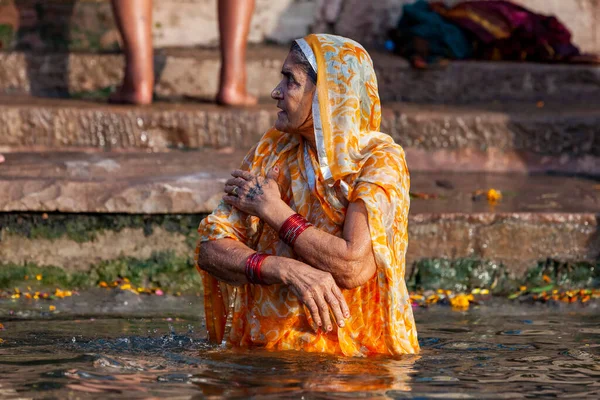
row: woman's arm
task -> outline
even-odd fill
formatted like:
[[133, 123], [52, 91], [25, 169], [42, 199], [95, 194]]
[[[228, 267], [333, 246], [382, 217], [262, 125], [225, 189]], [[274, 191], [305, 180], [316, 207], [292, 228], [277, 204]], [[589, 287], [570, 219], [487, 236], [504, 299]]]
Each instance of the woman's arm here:
[[[266, 284], [283, 284], [289, 287], [300, 300], [308, 308], [315, 323], [328, 331], [332, 331], [331, 320], [329, 310], [331, 309], [339, 326], [343, 327], [345, 318], [349, 317], [349, 309], [342, 293], [331, 274], [314, 268], [302, 262], [284, 257], [271, 256], [265, 259], [261, 269], [261, 276]], [[199, 267], [216, 278], [232, 285], [240, 285], [248, 283], [245, 273], [246, 260], [254, 251], [242, 243], [232, 239], [218, 239], [220, 240], [201, 242], [198, 263]]]
[[[294, 245], [294, 249], [298, 255], [310, 265], [331, 274], [339, 287], [346, 289], [358, 287], [372, 278], [377, 270], [371, 240], [366, 207], [362, 201], [358, 200], [349, 205], [344, 225], [343, 234], [341, 238], [322, 231], [314, 227], [309, 228], [299, 236]], [[255, 176], [248, 172], [237, 170], [232, 174], [235, 178], [228, 180], [225, 191], [231, 195], [225, 196], [224, 200], [238, 209], [260, 218], [278, 232], [286, 219], [296, 213], [281, 199], [277, 183], [277, 172], [273, 171], [265, 178]], [[234, 190], [236, 195], [232, 196]]]
[[[338, 285], [344, 289], [351, 289], [362, 285], [372, 278], [376, 271], [376, 264], [373, 251], [369, 227], [367, 210], [361, 199], [348, 206], [342, 237], [335, 236], [313, 227], [309, 228], [298, 237], [294, 244], [294, 250], [308, 264], [323, 271], [331, 273]], [[282, 201], [278, 205], [265, 212], [263, 216], [265, 222], [278, 231], [288, 217], [296, 213]]]

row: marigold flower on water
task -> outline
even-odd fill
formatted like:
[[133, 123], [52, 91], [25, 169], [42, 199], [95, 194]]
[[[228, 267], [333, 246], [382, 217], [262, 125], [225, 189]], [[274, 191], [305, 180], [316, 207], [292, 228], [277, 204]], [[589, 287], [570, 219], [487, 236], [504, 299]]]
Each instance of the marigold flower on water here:
[[36, 280], [39, 281], [41, 281], [43, 277], [41, 274], [37, 274], [36, 276]]
[[102, 281], [99, 284], [99, 286], [103, 288], [107, 288], [108, 286], [108, 284], [106, 282]]
[[55, 311], [56, 309], [57, 308], [53, 305], [50, 305], [49, 308], [50, 311]]
[[450, 299], [450, 303], [453, 309], [458, 309], [462, 310], [470, 308], [469, 307], [470, 303], [469, 299], [472, 298], [472, 295], [458, 294], [457, 295], [451, 298]]
[[487, 199], [490, 204], [495, 204], [501, 200], [502, 198], [502, 194], [499, 190], [493, 189], [489, 189], [487, 193]]
[[59, 297], [59, 298], [70, 297], [72, 296], [72, 291], [69, 290], [65, 291], [64, 291], [58, 288], [56, 288], [54, 296]]

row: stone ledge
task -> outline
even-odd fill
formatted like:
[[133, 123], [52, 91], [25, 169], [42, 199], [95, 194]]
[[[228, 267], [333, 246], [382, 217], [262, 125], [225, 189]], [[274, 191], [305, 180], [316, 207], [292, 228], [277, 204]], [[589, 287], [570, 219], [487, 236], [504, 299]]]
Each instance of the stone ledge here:
[[[533, 102], [542, 101], [559, 101], [582, 102], [597, 99], [600, 94], [600, 68], [594, 66], [521, 63], [455, 62], [445, 68], [422, 71], [412, 69], [404, 59], [386, 53], [372, 52], [379, 82], [380, 94], [384, 101], [397, 101], [446, 104], [488, 102], [511, 100]], [[32, 94], [38, 96], [64, 96], [70, 93], [92, 92], [119, 85], [122, 78], [123, 68], [122, 56], [114, 54], [0, 52], [0, 63], [4, 66], [0, 72], [0, 94]], [[155, 66], [157, 77], [155, 92], [159, 98], [172, 98], [193, 97], [212, 100], [217, 90], [219, 69], [219, 52], [215, 50], [189, 49], [165, 49], [156, 51]], [[247, 66], [249, 90], [260, 97], [267, 98], [280, 79], [280, 69], [287, 53], [287, 47], [254, 46], [249, 49]]]
[[[0, 169], [0, 212], [118, 213], [141, 214], [196, 214], [210, 212], [219, 203], [225, 180], [229, 178], [230, 171], [238, 167], [244, 155], [244, 151], [202, 151], [148, 153], [144, 152], [84, 152], [8, 153]], [[412, 214], [443, 215], [445, 219], [452, 218], [453, 213], [484, 214], [491, 218], [500, 214], [509, 216], [515, 213], [526, 215], [550, 215], [590, 213], [600, 213], [600, 199], [597, 180], [574, 176], [438, 172], [427, 172], [411, 169], [411, 191], [417, 194], [411, 205]], [[499, 189], [506, 194], [500, 203], [492, 207], [485, 201], [473, 201], [473, 194], [476, 190]], [[493, 221], [480, 220], [476, 223], [493, 224]], [[428, 196], [418, 196], [423, 192]]]
[[[383, 104], [382, 131], [389, 134], [406, 149], [420, 169], [452, 168], [453, 163], [466, 170], [527, 171], [530, 164], [533, 170], [558, 170], [567, 172], [600, 174], [600, 109], [594, 105], [546, 106], [540, 109], [530, 104], [459, 106], [422, 105], [395, 103]], [[94, 148], [116, 150], [165, 150], [174, 148], [203, 149], [231, 148], [245, 150], [249, 148], [272, 126], [277, 110], [273, 105], [262, 105], [245, 109], [224, 108], [208, 104], [194, 104], [158, 103], [149, 107], [117, 106], [81, 101], [5, 96], [0, 98], [0, 151], [39, 148], [58, 150], [73, 148]]]
[[[597, 180], [581, 177], [552, 175], [435, 173], [412, 170], [411, 175], [411, 211], [409, 216], [410, 244], [407, 256], [409, 264], [421, 259], [442, 258], [474, 258], [503, 262], [512, 272], [521, 273], [538, 261], [548, 258], [564, 261], [593, 261], [600, 257], [600, 198]], [[125, 215], [139, 216], [158, 221], [166, 215], [197, 215], [210, 212], [220, 200], [225, 179], [241, 160], [244, 151], [204, 151], [150, 153], [144, 152], [100, 152], [8, 153], [0, 171], [0, 211], [9, 216], [21, 213], [50, 213], [40, 219], [68, 214], [73, 220], [91, 218], [118, 219]], [[5, 257], [4, 262], [34, 261], [40, 265], [54, 264], [74, 268], [83, 268], [91, 259], [89, 253], [103, 247], [104, 259], [133, 254], [146, 257], [152, 249], [175, 250], [181, 255], [191, 252], [189, 234], [196, 228], [155, 229], [152, 238], [146, 239], [145, 225], [134, 218], [137, 223], [131, 226], [118, 223], [104, 225], [96, 220], [75, 226], [97, 226], [105, 231], [80, 238], [50, 237], [27, 238], [4, 226], [0, 244], [0, 252]], [[473, 192], [490, 188], [501, 190], [504, 197], [498, 204], [491, 205], [485, 200], [473, 200]], [[62, 252], [54, 251], [58, 242]]]
[[[534, 213], [522, 215], [513, 213], [488, 215], [465, 212], [446, 214], [412, 214], [409, 218], [409, 245], [406, 257], [408, 277], [411, 273], [410, 268], [415, 262], [426, 259], [474, 259], [502, 263], [512, 275], [519, 277], [540, 261], [551, 259], [563, 262], [596, 262], [600, 254], [600, 213], [565, 214]], [[95, 233], [92, 240], [80, 241], [64, 236], [51, 238], [39, 237], [30, 238], [14, 232], [8, 226], [0, 226], [0, 252], [3, 256], [2, 263], [19, 265], [33, 263], [39, 266], [52, 265], [62, 267], [69, 271], [86, 271], [95, 263], [117, 259], [124, 256], [146, 258], [157, 252], [170, 252], [178, 257], [191, 258], [193, 253], [195, 227], [190, 227], [188, 232], [174, 231], [155, 225], [149, 234], [143, 227], [125, 227], [117, 230], [106, 229]], [[74, 221], [84, 221], [91, 214], [67, 214]], [[104, 218], [120, 219], [119, 214], [103, 214]], [[144, 221], [150, 221], [158, 216], [144, 215]], [[46, 217], [51, 222], [56, 215], [65, 216], [65, 214], [52, 214]]]

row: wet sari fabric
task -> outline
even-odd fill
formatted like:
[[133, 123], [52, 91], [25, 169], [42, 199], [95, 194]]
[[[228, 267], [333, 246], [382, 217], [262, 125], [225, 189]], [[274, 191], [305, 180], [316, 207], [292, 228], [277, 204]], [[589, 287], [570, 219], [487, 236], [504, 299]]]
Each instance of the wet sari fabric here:
[[[202, 271], [205, 294], [205, 308], [209, 338], [219, 343], [224, 333], [227, 314], [231, 311], [231, 327], [225, 339], [232, 346], [258, 346], [276, 350], [292, 349], [354, 356], [374, 354], [403, 354], [419, 352], [417, 334], [405, 281], [405, 255], [408, 241], [407, 230], [410, 180], [403, 151], [389, 136], [379, 132], [381, 110], [376, 79], [371, 59], [362, 46], [351, 40], [331, 35], [311, 35], [302, 40], [302, 49], [316, 65], [318, 80], [313, 109], [317, 149], [313, 149], [302, 138], [271, 129], [247, 155], [242, 164], [242, 169], [264, 176], [272, 167], [279, 166], [279, 183], [283, 201], [318, 228], [333, 235], [341, 236], [348, 204], [361, 199], [366, 205], [373, 249], [376, 257], [377, 272], [372, 279], [360, 287], [343, 292], [352, 313], [344, 328], [334, 327], [332, 332], [314, 332], [309, 313], [288, 288], [281, 285], [264, 286], [249, 284], [233, 289]], [[202, 221], [198, 229], [201, 242], [226, 238], [237, 240], [258, 251], [284, 257], [298, 258], [294, 251], [279, 239], [275, 231], [256, 217], [248, 216], [222, 202], [213, 213]], [[230, 309], [227, 300], [234, 305]]]

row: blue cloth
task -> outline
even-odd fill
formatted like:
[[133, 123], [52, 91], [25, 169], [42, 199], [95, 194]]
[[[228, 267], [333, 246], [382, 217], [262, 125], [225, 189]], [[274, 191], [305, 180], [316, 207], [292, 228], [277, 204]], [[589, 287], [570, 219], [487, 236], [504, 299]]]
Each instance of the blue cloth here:
[[402, 16], [397, 26], [396, 36], [394, 40], [396, 50], [406, 56], [417, 54], [421, 55], [419, 49], [414, 48], [414, 38], [421, 38], [427, 42], [426, 57], [427, 61], [432, 61], [438, 58], [464, 59], [469, 57], [472, 53], [473, 49], [470, 41], [463, 31], [458, 27], [448, 22], [438, 14], [430, 9], [429, 4], [424, 0], [418, 0], [416, 3], [410, 4], [404, 6]]

